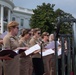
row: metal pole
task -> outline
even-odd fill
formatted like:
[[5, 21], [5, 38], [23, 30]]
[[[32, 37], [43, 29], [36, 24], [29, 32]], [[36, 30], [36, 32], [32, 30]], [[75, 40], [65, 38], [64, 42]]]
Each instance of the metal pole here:
[[65, 50], [64, 43], [64, 37], [61, 37], [61, 45], [62, 49], [61, 47], [62, 51], [62, 56], [61, 54], [62, 59], [61, 61], [62, 63], [61, 67], [62, 65], [62, 75], [65, 75], [65, 65], [64, 54], [64, 48]]
[[74, 75], [76, 75], [76, 23], [75, 23], [72, 25], [73, 33], [74, 45]]
[[55, 41], [55, 75], [58, 75], [58, 54], [57, 51], [58, 53], [57, 46], [57, 39], [58, 39], [54, 33]]

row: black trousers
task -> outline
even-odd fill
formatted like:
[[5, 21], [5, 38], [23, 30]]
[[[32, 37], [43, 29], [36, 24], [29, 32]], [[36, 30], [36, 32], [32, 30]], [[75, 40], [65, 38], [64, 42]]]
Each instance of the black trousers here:
[[32, 58], [33, 66], [35, 74], [36, 75], [43, 75], [44, 73], [44, 66], [42, 58]]
[[[62, 58], [59, 58], [58, 61], [58, 75], [62, 75]], [[67, 75], [67, 56], [65, 54], [65, 75]]]

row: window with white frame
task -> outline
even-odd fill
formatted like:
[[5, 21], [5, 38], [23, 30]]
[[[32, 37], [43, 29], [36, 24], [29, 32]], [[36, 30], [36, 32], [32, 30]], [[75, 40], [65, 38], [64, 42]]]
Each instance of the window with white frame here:
[[12, 21], [15, 21], [15, 17], [12, 17]]
[[24, 19], [21, 19], [21, 26], [25, 25], [24, 24]]

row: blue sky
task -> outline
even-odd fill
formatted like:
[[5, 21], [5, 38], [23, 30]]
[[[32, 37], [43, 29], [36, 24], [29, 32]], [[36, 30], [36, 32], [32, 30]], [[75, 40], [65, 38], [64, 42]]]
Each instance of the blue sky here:
[[64, 12], [71, 13], [76, 19], [76, 0], [13, 0], [13, 1], [16, 7], [17, 6], [22, 7], [30, 9], [34, 9], [38, 6], [36, 5], [43, 5], [41, 4], [45, 2], [46, 3], [55, 4], [55, 5], [54, 9], [58, 9], [59, 8], [63, 10]]

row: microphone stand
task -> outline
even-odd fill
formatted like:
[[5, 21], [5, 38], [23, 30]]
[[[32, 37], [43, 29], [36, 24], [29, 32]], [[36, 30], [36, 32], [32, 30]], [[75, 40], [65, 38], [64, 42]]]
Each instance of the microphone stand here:
[[[4, 75], [4, 69], [2, 64], [2, 75]], [[2, 62], [3, 64], [3, 60], [2, 58]]]
[[42, 55], [43, 45], [44, 42], [42, 40], [41, 45], [41, 54], [42, 66], [43, 67], [42, 70], [43, 73], [41, 74], [44, 74], [44, 68], [43, 57]]
[[42, 52], [42, 48], [43, 50], [42, 46], [44, 42], [42, 40], [41, 45], [41, 58], [43, 61]]

